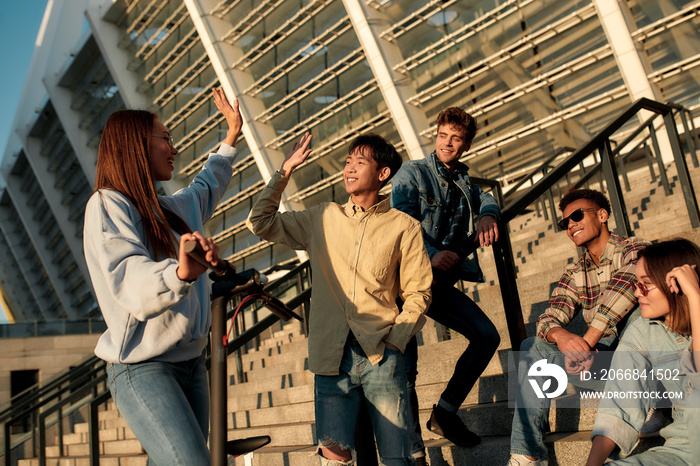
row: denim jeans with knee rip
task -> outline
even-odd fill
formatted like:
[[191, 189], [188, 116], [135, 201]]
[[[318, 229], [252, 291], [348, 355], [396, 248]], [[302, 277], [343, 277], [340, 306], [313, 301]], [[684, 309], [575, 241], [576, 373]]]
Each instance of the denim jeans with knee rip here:
[[[407, 387], [403, 355], [398, 351], [386, 348], [381, 362], [375, 365], [371, 364], [359, 344], [353, 337], [349, 337], [344, 349], [339, 375], [333, 376], [315, 375], [315, 402], [316, 430], [319, 449], [337, 446], [344, 450], [354, 450], [354, 436], [358, 414], [363, 402], [366, 403], [376, 438], [381, 464], [389, 466], [401, 466], [415, 464], [410, 454], [408, 428]], [[321, 457], [323, 465], [353, 464], [353, 462], [330, 461]]]

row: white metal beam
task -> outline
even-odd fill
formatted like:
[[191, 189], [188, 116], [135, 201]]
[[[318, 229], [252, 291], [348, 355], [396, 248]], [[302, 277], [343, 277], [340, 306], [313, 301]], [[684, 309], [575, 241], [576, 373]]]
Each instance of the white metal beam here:
[[61, 77], [58, 73], [48, 73], [44, 82], [47, 91], [50, 99], [67, 137], [76, 156], [79, 164], [91, 187], [94, 187], [96, 168], [96, 154], [88, 145], [91, 135], [87, 131], [80, 128], [80, 115], [71, 109], [72, 93], [68, 90], [57, 85]]
[[[265, 147], [265, 142], [273, 140], [277, 136], [273, 127], [267, 124], [255, 121], [254, 116], [263, 113], [265, 108], [262, 100], [244, 94], [242, 90], [253, 84], [254, 80], [251, 73], [234, 69], [230, 66], [244, 55], [240, 49], [221, 40], [232, 26], [215, 16], [209, 14], [219, 2], [218, 0], [185, 0], [188, 11], [219, 80], [219, 81], [229, 99], [237, 98], [243, 121], [242, 132], [263, 179], [267, 183], [275, 172], [280, 168], [285, 156], [281, 151]], [[282, 199], [280, 210], [292, 210], [285, 194]], [[293, 177], [287, 192], [294, 192], [298, 190]], [[303, 262], [308, 257], [304, 251], [297, 251], [297, 255]]]
[[[66, 283], [61, 277], [62, 270], [59, 269], [58, 264], [54, 263], [48, 244], [48, 238], [40, 234], [41, 224], [38, 220], [33, 218], [33, 211], [29, 211], [28, 206], [36, 206], [36, 199], [30, 199], [26, 192], [22, 191], [19, 184], [20, 179], [14, 176], [6, 178], [7, 186], [7, 191], [15, 207], [19, 219], [15, 218], [14, 222], [20, 221], [33, 245], [38, 257], [61, 304], [69, 318], [80, 318], [78, 310], [73, 308], [71, 298], [64, 290]], [[50, 313], [46, 318], [59, 318], [54, 313]], [[32, 170], [31, 166], [27, 166], [27, 170]]]
[[96, 42], [111, 74], [127, 107], [135, 109], [151, 109], [153, 104], [148, 99], [146, 95], [137, 92], [137, 88], [141, 83], [140, 77], [135, 73], [128, 70], [128, 65], [133, 57], [129, 51], [120, 49], [118, 45], [125, 32], [112, 23], [103, 19], [115, 0], [89, 0], [85, 15]]
[[419, 136], [424, 130], [429, 129], [429, 124], [423, 111], [407, 102], [410, 97], [416, 94], [415, 89], [409, 80], [401, 76], [397, 76], [394, 67], [403, 61], [399, 47], [380, 37], [380, 24], [388, 25], [374, 8], [368, 8], [362, 0], [342, 0], [356, 34], [375, 77], [401, 139], [411, 159], [422, 159], [432, 148], [431, 141]]
[[28, 256], [26, 249], [21, 245], [22, 239], [21, 235], [17, 231], [17, 220], [15, 214], [17, 209], [0, 205], [0, 229], [8, 244], [10, 250], [19, 269], [16, 273], [21, 274], [29, 289], [25, 291], [30, 294], [40, 314], [32, 316], [33, 318], [47, 320], [55, 317], [47, 307], [47, 300], [36, 295], [38, 290], [35, 284], [39, 278], [30, 271], [25, 257]]
[[[643, 97], [658, 101], [664, 101], [663, 93], [648, 77], [652, 70], [643, 50], [639, 49], [632, 36], [634, 23], [626, 0], [593, 0], [599, 18], [632, 101], [635, 101]], [[673, 160], [672, 152], [667, 133], [663, 131], [657, 131], [659, 145], [662, 157], [665, 162], [669, 162]], [[653, 113], [643, 110], [638, 113], [639, 122], [647, 120]], [[663, 122], [659, 120], [653, 125], [658, 129], [663, 128]]]
[[65, 205], [61, 202], [63, 195], [55, 186], [56, 180], [54, 175], [48, 171], [48, 159], [40, 154], [41, 145], [38, 139], [32, 138], [24, 138], [24, 151], [33, 172], [40, 186], [44, 196], [49, 206], [76, 263], [86, 283], [90, 283], [88, 271], [84, 256], [81, 237], [78, 233], [83, 230], [76, 223], [69, 220], [71, 206]]

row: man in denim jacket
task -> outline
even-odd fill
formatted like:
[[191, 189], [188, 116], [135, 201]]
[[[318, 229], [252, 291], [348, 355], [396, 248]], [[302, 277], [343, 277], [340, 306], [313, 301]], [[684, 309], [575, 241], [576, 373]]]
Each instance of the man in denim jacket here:
[[[433, 303], [426, 314], [434, 320], [464, 335], [469, 341], [469, 345], [457, 362], [454, 373], [439, 401], [434, 407], [427, 427], [457, 445], [465, 447], [474, 446], [480, 442], [479, 436], [468, 430], [456, 413], [499, 346], [500, 337], [494, 325], [484, 313], [471, 299], [454, 287], [458, 280], [484, 282], [473, 243], [477, 241], [483, 246], [489, 246], [498, 239], [497, 221], [500, 216], [500, 209], [495, 199], [470, 180], [467, 166], [458, 160], [468, 150], [477, 131], [476, 119], [461, 109], [452, 107], [440, 112], [437, 122], [436, 150], [424, 159], [406, 162], [395, 176], [392, 185], [392, 205], [421, 222], [424, 240], [435, 276], [433, 287]], [[418, 422], [418, 406], [415, 391], [417, 348], [414, 338], [404, 354], [412, 360], [407, 366], [414, 426], [413, 439], [413, 454], [417, 459], [426, 456]]]

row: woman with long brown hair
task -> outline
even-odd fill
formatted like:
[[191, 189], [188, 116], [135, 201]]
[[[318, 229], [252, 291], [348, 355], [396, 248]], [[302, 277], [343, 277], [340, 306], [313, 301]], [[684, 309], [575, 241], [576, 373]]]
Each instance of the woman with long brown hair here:
[[[649, 246], [639, 252], [635, 275], [637, 279], [635, 295], [638, 299], [641, 317], [629, 324], [614, 355], [601, 401], [593, 430], [593, 444], [588, 460], [588, 466], [602, 465], [608, 456], [618, 448], [622, 459], [608, 464], [623, 465], [697, 465], [700, 460], [700, 446], [695, 438], [698, 428], [698, 392], [700, 381], [692, 354], [700, 355], [700, 286], [697, 272], [700, 265], [700, 248], [688, 240], [676, 239]], [[665, 439], [664, 445], [627, 457], [637, 446], [640, 431], [649, 410], [654, 405], [673, 405], [673, 422], [659, 432]]]
[[214, 102], [225, 117], [229, 128], [218, 153], [210, 155], [203, 169], [187, 187], [170, 196], [158, 196], [156, 182], [171, 180], [177, 150], [168, 130], [154, 113], [138, 110], [121, 110], [111, 115], [106, 123], [99, 146], [95, 190], [86, 207], [84, 230], [85, 255], [95, 293], [107, 326], [95, 349], [96, 355], [108, 362], [108, 383], [117, 407], [148, 454], [150, 465], [209, 465], [208, 436], [209, 399], [204, 355], [210, 324], [209, 293], [203, 267], [184, 253], [183, 246], [186, 240], [198, 240], [211, 263], [218, 261], [218, 246], [202, 235], [203, 223], [211, 217], [229, 182], [237, 152], [234, 146], [240, 133], [242, 123], [237, 101], [230, 104], [221, 89], [213, 89]]

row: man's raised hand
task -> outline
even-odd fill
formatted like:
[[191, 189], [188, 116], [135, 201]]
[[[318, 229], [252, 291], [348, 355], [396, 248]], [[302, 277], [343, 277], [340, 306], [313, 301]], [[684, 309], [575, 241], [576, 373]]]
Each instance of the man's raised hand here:
[[282, 176], [289, 177], [294, 169], [303, 163], [308, 157], [313, 150], [308, 148], [312, 138], [311, 134], [306, 132], [299, 142], [295, 143], [286, 156], [281, 168], [279, 171]]

